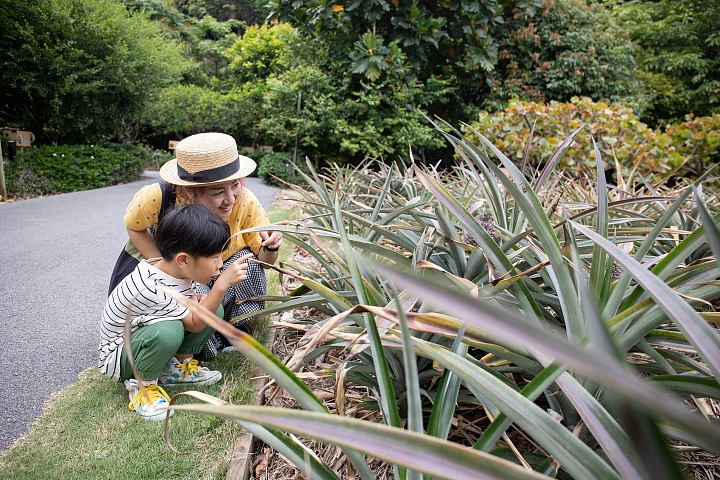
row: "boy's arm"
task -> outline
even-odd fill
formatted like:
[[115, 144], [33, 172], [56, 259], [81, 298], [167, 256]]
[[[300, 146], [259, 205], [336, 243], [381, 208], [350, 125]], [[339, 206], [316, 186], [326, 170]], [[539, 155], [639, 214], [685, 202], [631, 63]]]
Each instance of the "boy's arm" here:
[[[247, 261], [253, 254], [249, 254], [239, 258], [228, 266], [220, 275], [216, 280], [210, 292], [207, 296], [198, 296], [199, 303], [213, 313], [217, 311], [228, 289], [233, 286], [247, 279], [247, 270], [248, 266]], [[202, 331], [207, 325], [191, 313], [182, 321], [186, 330], [194, 333]]]
[[[197, 333], [203, 330], [207, 325], [207, 324], [200, 320], [199, 316], [193, 315], [190, 310], [187, 315], [182, 319], [183, 325], [185, 330], [192, 333]], [[207, 294], [195, 294], [190, 297], [190, 300], [195, 302], [202, 303], [207, 296]]]

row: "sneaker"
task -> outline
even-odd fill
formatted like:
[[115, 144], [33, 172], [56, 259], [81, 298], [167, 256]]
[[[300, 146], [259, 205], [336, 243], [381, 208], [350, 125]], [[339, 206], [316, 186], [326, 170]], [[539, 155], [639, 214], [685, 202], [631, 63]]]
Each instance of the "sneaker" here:
[[[153, 383], [149, 384], [145, 383], [146, 396], [140, 388], [139, 383], [136, 379], [130, 379], [125, 381], [125, 385], [129, 393], [130, 402], [128, 406], [129, 410], [137, 412], [144, 420], [159, 421], [164, 420], [169, 406], [170, 399], [166, 392], [159, 386]], [[169, 415], [172, 416], [174, 411], [170, 410]]]
[[160, 375], [157, 383], [167, 386], [176, 386], [180, 385], [199, 386], [211, 385], [218, 382], [222, 378], [222, 374], [218, 371], [209, 370], [205, 367], [199, 365], [197, 360], [193, 359], [187, 359], [184, 363], [180, 363], [174, 356], [166, 365]]

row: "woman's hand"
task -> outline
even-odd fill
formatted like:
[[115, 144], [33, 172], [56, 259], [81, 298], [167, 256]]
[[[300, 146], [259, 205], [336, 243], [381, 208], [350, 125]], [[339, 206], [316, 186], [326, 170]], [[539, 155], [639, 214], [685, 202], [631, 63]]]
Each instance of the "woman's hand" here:
[[[261, 231], [259, 233], [262, 239], [262, 251], [277, 252], [282, 244], [283, 242], [283, 237], [282, 232], [278, 231]], [[290, 222], [286, 221], [281, 221], [275, 225], [286, 225]]]
[[[283, 242], [283, 236], [281, 231], [263, 231], [259, 232], [262, 239], [261, 248], [257, 256], [258, 260], [265, 263], [273, 264], [277, 261], [278, 255], [278, 251]], [[287, 225], [289, 221], [281, 221], [275, 225]], [[267, 268], [264, 265], [263, 268]]]

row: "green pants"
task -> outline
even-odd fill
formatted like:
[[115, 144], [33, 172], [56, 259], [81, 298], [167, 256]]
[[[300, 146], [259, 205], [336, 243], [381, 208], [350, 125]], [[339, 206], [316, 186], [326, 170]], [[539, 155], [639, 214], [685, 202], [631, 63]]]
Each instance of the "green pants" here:
[[[201, 352], [205, 343], [215, 330], [209, 327], [197, 333], [192, 333], [185, 330], [181, 320], [167, 320], [138, 328], [132, 335], [131, 340], [132, 353], [136, 369], [141, 379], [154, 379], [158, 378], [163, 368], [175, 354], [195, 354]], [[127, 352], [124, 348], [121, 355], [121, 381], [133, 378], [132, 368], [127, 356]]]

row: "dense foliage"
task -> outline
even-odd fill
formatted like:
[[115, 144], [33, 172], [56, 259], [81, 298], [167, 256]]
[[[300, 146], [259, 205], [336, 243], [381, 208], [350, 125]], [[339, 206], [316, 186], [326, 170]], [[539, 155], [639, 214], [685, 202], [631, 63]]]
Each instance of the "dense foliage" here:
[[179, 81], [189, 65], [178, 45], [161, 37], [157, 26], [138, 15], [130, 15], [122, 4], [112, 0], [10, 0], [0, 5], [0, 19], [3, 34], [0, 38], [0, 60], [3, 82], [0, 105], [0, 123], [32, 130], [40, 142], [83, 143], [105, 139], [134, 140], [146, 105], [153, 100], [162, 87]]
[[713, 0], [676, 0], [636, 1], [619, 2], [612, 13], [622, 21], [631, 34], [631, 38], [637, 41], [642, 48], [637, 54], [638, 62], [642, 69], [642, 78], [651, 97], [651, 103], [646, 120], [652, 124], [670, 121], [675, 122], [680, 121], [686, 113], [691, 112], [697, 116], [706, 116], [714, 112], [720, 112], [720, 2]]
[[[422, 118], [415, 108], [441, 100], [446, 85], [430, 80], [428, 89], [418, 83], [398, 84], [390, 80], [356, 83], [351, 77], [334, 75], [322, 66], [330, 63], [332, 56], [322, 43], [316, 44], [285, 23], [272, 26], [250, 27], [228, 52], [230, 63], [224, 84], [229, 90], [227, 95], [239, 110], [239, 122], [233, 125], [241, 138], [248, 138], [247, 145], [256, 145], [260, 142], [271, 143], [278, 149], [286, 152], [295, 151], [300, 158], [307, 156], [318, 162], [340, 159], [344, 161], [361, 160], [367, 156], [403, 156], [409, 142], [419, 150], [437, 147], [439, 141], [430, 134], [431, 126], [418, 121]], [[230, 125], [234, 117], [230, 115], [226, 124]]]
[[[336, 69], [361, 75], [353, 80], [357, 83], [364, 77], [372, 81], [390, 79], [411, 85], [416, 82], [423, 84], [433, 78], [449, 81], [458, 87], [445, 104], [439, 104], [430, 112], [455, 119], [466, 112], [465, 108], [476, 100], [498, 60], [498, 28], [505, 20], [507, 13], [516, 8], [529, 15], [534, 14], [542, 5], [539, 0], [502, 2], [494, 0], [484, 2], [428, 0], [424, 1], [392, 0], [332, 2], [272, 0], [271, 21], [288, 22], [308, 34], [313, 41], [328, 45], [333, 54], [332, 59]], [[407, 62], [393, 61], [401, 54]]]
[[713, 113], [712, 115], [703, 117], [695, 117], [691, 114], [686, 116], [684, 121], [680, 123], [667, 125], [657, 149], [658, 156], [662, 157], [664, 152], [673, 157], [682, 159], [685, 164], [685, 169], [693, 178], [699, 176], [707, 171], [711, 165], [720, 162], [720, 113]]
[[258, 162], [257, 176], [263, 179], [266, 184], [283, 187], [288, 184], [296, 184], [298, 180], [298, 176], [292, 167], [290, 154], [281, 152], [265, 152], [261, 150], [257, 150], [248, 154]]
[[[485, 80], [485, 73], [492, 70], [497, 60], [497, 46], [496, 29], [503, 21], [507, 8], [517, 7], [531, 13], [542, 5], [539, 1], [521, 2], [517, 1], [503, 2], [492, 0], [484, 2], [426, 0], [422, 1], [379, 0], [367, 1], [354, 0], [346, 3], [318, 2], [313, 0], [297, 1], [273, 0], [270, 18], [274, 20], [287, 21], [302, 28], [316, 38], [330, 38], [329, 43], [348, 53], [355, 42], [367, 32], [371, 32], [388, 45], [396, 45], [404, 52], [413, 68], [408, 74], [424, 80], [433, 75], [443, 76], [449, 71], [458, 78], [468, 78], [470, 84], [479, 84]], [[356, 58], [352, 66], [364, 73], [370, 66], [362, 67], [360, 58]], [[366, 49], [367, 55], [373, 55], [372, 49]]]
[[612, 15], [610, 10], [599, 4], [587, 4], [585, 0], [556, 0], [540, 14], [531, 16], [517, 14], [500, 28], [501, 35], [498, 65], [492, 76], [492, 92], [483, 102], [483, 106], [490, 110], [502, 109], [508, 99], [515, 98], [537, 102], [566, 101], [575, 96], [583, 96], [611, 102], [622, 102], [634, 109], [636, 115], [641, 115], [646, 102], [642, 89], [643, 85], [636, 75], [637, 66], [635, 58], [639, 50], [630, 40], [629, 35]]
[[[584, 131], [575, 138], [559, 160], [559, 166], [575, 178], [588, 168], [594, 168], [596, 164], [594, 140], [604, 158], [617, 159], [623, 176], [627, 181], [632, 173], [638, 173], [654, 182], [660, 181], [671, 175], [697, 177], [714, 163], [720, 161], [720, 114], [708, 117], [690, 118], [685, 122], [668, 126], [665, 130], [651, 128], [636, 117], [632, 110], [619, 104], [596, 103], [586, 97], [576, 97], [567, 102], [534, 103], [511, 100], [505, 110], [494, 113], [483, 112], [464, 130], [467, 140], [478, 142], [478, 133], [493, 141], [498, 149], [510, 157], [520, 166], [527, 167], [528, 173], [541, 169], [561, 143], [580, 127], [585, 126]], [[533, 134], [530, 155], [526, 157], [525, 150], [532, 130]], [[616, 169], [612, 163], [609, 168]]]
[[202, 18], [209, 15], [222, 22], [233, 19], [237, 20], [241, 20], [249, 24], [259, 24], [263, 22], [265, 18], [265, 6], [268, 0], [175, 0], [171, 2], [185, 15], [197, 18]]
[[129, 144], [104, 144], [100, 145], [62, 146], [52, 146], [28, 148], [18, 153], [12, 161], [6, 162], [5, 168], [8, 196], [22, 198], [78, 191], [104, 187], [121, 183], [137, 180], [145, 167], [153, 163], [153, 154], [145, 148]]
[[[408, 144], [424, 162], [448, 161], [449, 155], [422, 117], [441, 118], [455, 125], [504, 108], [509, 99], [535, 103], [566, 102], [577, 96], [610, 106], [621, 116], [631, 107], [633, 120], [669, 132], [685, 120], [703, 124], [719, 103], [717, 3], [707, 0], [656, 1], [514, 0], [475, 2], [460, 0], [375, 0], [369, 1], [263, 0], [70, 0], [9, 0], [1, 5], [0, 65], [5, 87], [0, 95], [0, 124], [34, 131], [38, 144], [96, 143], [104, 140], [149, 142], [157, 146], [205, 130], [229, 132], [244, 146], [272, 145], [275, 149], [318, 164], [357, 163], [366, 158], [407, 159]], [[647, 154], [658, 173], [671, 171], [689, 155], [665, 140]], [[684, 172], [700, 173], [714, 150], [696, 145], [689, 150], [693, 155]], [[617, 138], [616, 150], [634, 150], [635, 144], [622, 145], [624, 135], [608, 135]], [[711, 152], [698, 161], [701, 150]]]
[[239, 122], [239, 116], [243, 113], [234, 99], [212, 89], [197, 85], [175, 85], [162, 90], [153, 104], [149, 105], [144, 122], [145, 127], [152, 130], [156, 134], [168, 134], [171, 138], [178, 139], [197, 133], [212, 131], [228, 131], [228, 127]]

